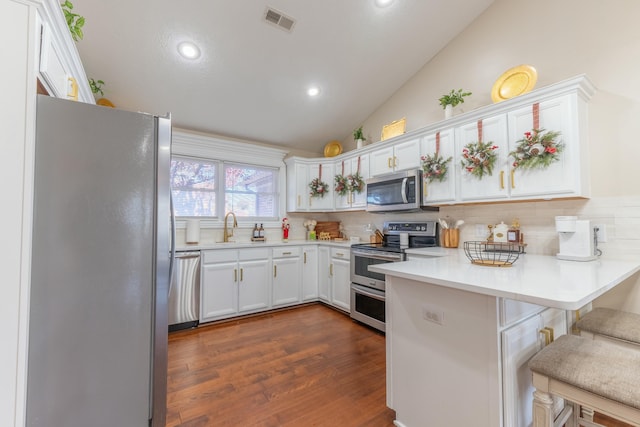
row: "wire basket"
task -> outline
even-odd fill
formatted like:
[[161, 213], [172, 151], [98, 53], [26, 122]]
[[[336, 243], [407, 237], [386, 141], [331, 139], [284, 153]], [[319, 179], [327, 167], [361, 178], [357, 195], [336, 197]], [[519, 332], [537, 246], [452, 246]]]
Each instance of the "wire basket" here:
[[464, 252], [473, 264], [500, 267], [510, 267], [519, 257], [520, 253], [523, 253], [524, 245], [517, 243], [497, 243], [482, 241], [466, 241], [464, 244]]

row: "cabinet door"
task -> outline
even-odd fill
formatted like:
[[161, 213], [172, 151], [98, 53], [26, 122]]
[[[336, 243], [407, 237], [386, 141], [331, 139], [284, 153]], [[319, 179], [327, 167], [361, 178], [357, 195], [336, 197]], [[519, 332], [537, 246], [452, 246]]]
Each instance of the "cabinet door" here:
[[295, 211], [306, 211], [309, 206], [309, 190], [308, 185], [309, 181], [308, 176], [308, 165], [299, 163], [296, 163], [294, 167], [295, 174], [289, 182], [293, 182], [293, 190], [294, 196], [293, 198], [294, 206], [293, 210], [290, 206], [290, 210]]
[[348, 259], [332, 258], [332, 269], [332, 279], [331, 283], [332, 287], [331, 292], [331, 301], [333, 305], [346, 311], [350, 311], [350, 263]]
[[[334, 204], [336, 209], [347, 209], [351, 207], [351, 195], [348, 191], [343, 195], [338, 194], [335, 190], [336, 183], [334, 177], [331, 182], [331, 187], [334, 192]], [[335, 170], [335, 175], [342, 175], [345, 177], [352, 173], [351, 164], [350, 159], [347, 159], [336, 162], [334, 166]]]
[[[362, 155], [336, 162], [334, 166], [335, 168], [335, 174], [341, 174], [346, 177], [350, 174], [354, 174], [359, 173], [361, 178], [365, 181], [369, 176], [369, 155]], [[343, 210], [347, 209], [366, 208], [366, 185], [360, 193], [354, 191], [341, 196], [335, 193], [335, 208]], [[335, 180], [333, 183], [333, 188], [335, 188]]]
[[394, 170], [393, 164], [394, 158], [394, 151], [393, 147], [387, 147], [374, 151], [370, 153], [370, 173], [371, 177], [373, 177], [393, 172]]
[[308, 185], [314, 178], [319, 178], [328, 185], [328, 192], [322, 197], [309, 197], [309, 210], [319, 210], [324, 211], [329, 210], [333, 210], [333, 203], [334, 195], [333, 197], [334, 179], [335, 175], [334, 170], [334, 163], [325, 162], [309, 165], [309, 172], [307, 186], [308, 190]]
[[273, 259], [272, 303], [273, 307], [295, 304], [300, 302], [301, 276], [301, 263], [300, 257], [293, 257], [289, 258]]
[[424, 182], [423, 195], [424, 193], [423, 203], [428, 204], [439, 202], [448, 202], [456, 200], [455, 188], [456, 190], [456, 178], [454, 135], [454, 129], [447, 129], [437, 133], [428, 135], [422, 140], [422, 155], [428, 155], [433, 157], [437, 153], [444, 159], [451, 158], [452, 160], [447, 164], [448, 170], [446, 178], [442, 181], [433, 180], [432, 182]]
[[238, 275], [237, 262], [225, 262], [221, 263], [206, 264], [202, 265], [201, 288], [200, 322], [204, 322], [232, 316], [237, 314], [238, 300], [238, 292], [237, 287]]
[[[355, 173], [359, 171], [361, 177], [364, 181], [370, 177], [369, 170], [369, 155], [360, 155], [362, 156], [357, 156], [351, 159], [351, 173]], [[366, 208], [366, 185], [360, 193], [354, 192], [351, 195], [351, 208]]]
[[318, 246], [308, 246], [303, 249], [302, 272], [302, 302], [307, 301], [316, 300], [318, 297], [318, 283], [319, 279], [318, 260]]
[[463, 168], [461, 164], [462, 156], [462, 151], [468, 143], [477, 143], [479, 139], [478, 121], [471, 122], [456, 129], [456, 154], [454, 160], [459, 180], [459, 194], [462, 201], [478, 200], [477, 201], [506, 199], [509, 195], [507, 184], [507, 156], [509, 151], [507, 133], [506, 115], [499, 115], [482, 120], [482, 141], [486, 143], [491, 142], [499, 147], [495, 150], [497, 157], [491, 175], [486, 174], [480, 179]]
[[[580, 145], [572, 125], [576, 121], [572, 119], [571, 96], [566, 96], [539, 103], [539, 127], [548, 131], [557, 131], [562, 132], [558, 139], [562, 142], [563, 148], [558, 155], [558, 160], [545, 169], [534, 169], [512, 168], [509, 181], [511, 198], [527, 198], [538, 195], [544, 196], [559, 195], [573, 195], [579, 187], [579, 161], [575, 163], [575, 159], [580, 159]], [[530, 132], [533, 128], [533, 105], [522, 108], [508, 113], [510, 151], [515, 150], [518, 145], [517, 141], [523, 139], [525, 132]], [[509, 158], [509, 166], [513, 164], [513, 158]]]
[[418, 169], [421, 165], [420, 156], [420, 138], [397, 144], [394, 147], [394, 159], [393, 163], [395, 171], [414, 169]]
[[[77, 100], [77, 85], [74, 79], [68, 73], [58, 47], [53, 39], [50, 28], [44, 24], [42, 31], [42, 36], [39, 71], [52, 95], [59, 98], [67, 99], [69, 98]], [[71, 84], [76, 85], [75, 96], [73, 91], [69, 90]]]
[[256, 311], [269, 308], [269, 259], [261, 259], [259, 260], [243, 261], [239, 263], [238, 302], [238, 311], [241, 313], [252, 311]]
[[[529, 426], [532, 422], [532, 394], [534, 390], [531, 379], [531, 373], [527, 365], [529, 359], [545, 346], [544, 336], [540, 332], [543, 327], [553, 327], [555, 336], [566, 334], [566, 317], [564, 311], [553, 309], [548, 309], [543, 312], [519, 323], [502, 332], [502, 369], [504, 426]], [[556, 415], [561, 411], [562, 401], [556, 400]]]
[[330, 290], [331, 273], [330, 268], [330, 251], [328, 247], [320, 246], [318, 249], [318, 295], [319, 299], [330, 304], [331, 300], [329, 294]]

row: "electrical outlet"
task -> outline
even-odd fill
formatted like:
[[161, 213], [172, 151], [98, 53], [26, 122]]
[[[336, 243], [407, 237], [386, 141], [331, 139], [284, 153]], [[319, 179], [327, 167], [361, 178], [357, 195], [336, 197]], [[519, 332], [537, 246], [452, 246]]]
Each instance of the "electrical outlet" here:
[[597, 241], [600, 243], [606, 242], [607, 240], [606, 225], [604, 224], [593, 224], [594, 229], [597, 229], [596, 234], [597, 232]]
[[476, 224], [475, 227], [475, 232], [476, 238], [486, 238], [488, 234], [488, 230], [486, 225], [482, 224]]
[[422, 308], [422, 315], [423, 319], [437, 324], [439, 325], [443, 325], [444, 317], [444, 312], [436, 307], [431, 305], [424, 305]]

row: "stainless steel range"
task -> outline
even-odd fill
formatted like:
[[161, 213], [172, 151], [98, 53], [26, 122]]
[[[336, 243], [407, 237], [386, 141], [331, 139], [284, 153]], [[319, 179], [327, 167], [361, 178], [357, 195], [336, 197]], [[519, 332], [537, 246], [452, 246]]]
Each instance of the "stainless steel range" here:
[[352, 318], [384, 332], [385, 328], [385, 275], [368, 271], [369, 265], [404, 261], [406, 258], [405, 249], [410, 248], [438, 246], [438, 229], [436, 221], [424, 221], [422, 222], [385, 222], [383, 232], [384, 238], [382, 243], [373, 243], [355, 244], [351, 246], [351, 283], [350, 314]]

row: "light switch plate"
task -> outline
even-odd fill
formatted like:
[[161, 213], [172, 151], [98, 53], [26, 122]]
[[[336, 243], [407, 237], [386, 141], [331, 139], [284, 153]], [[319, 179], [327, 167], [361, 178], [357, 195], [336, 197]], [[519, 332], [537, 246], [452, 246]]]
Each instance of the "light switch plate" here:
[[600, 243], [606, 242], [607, 240], [606, 225], [604, 224], [593, 224], [593, 228], [597, 229], [597, 241]]

